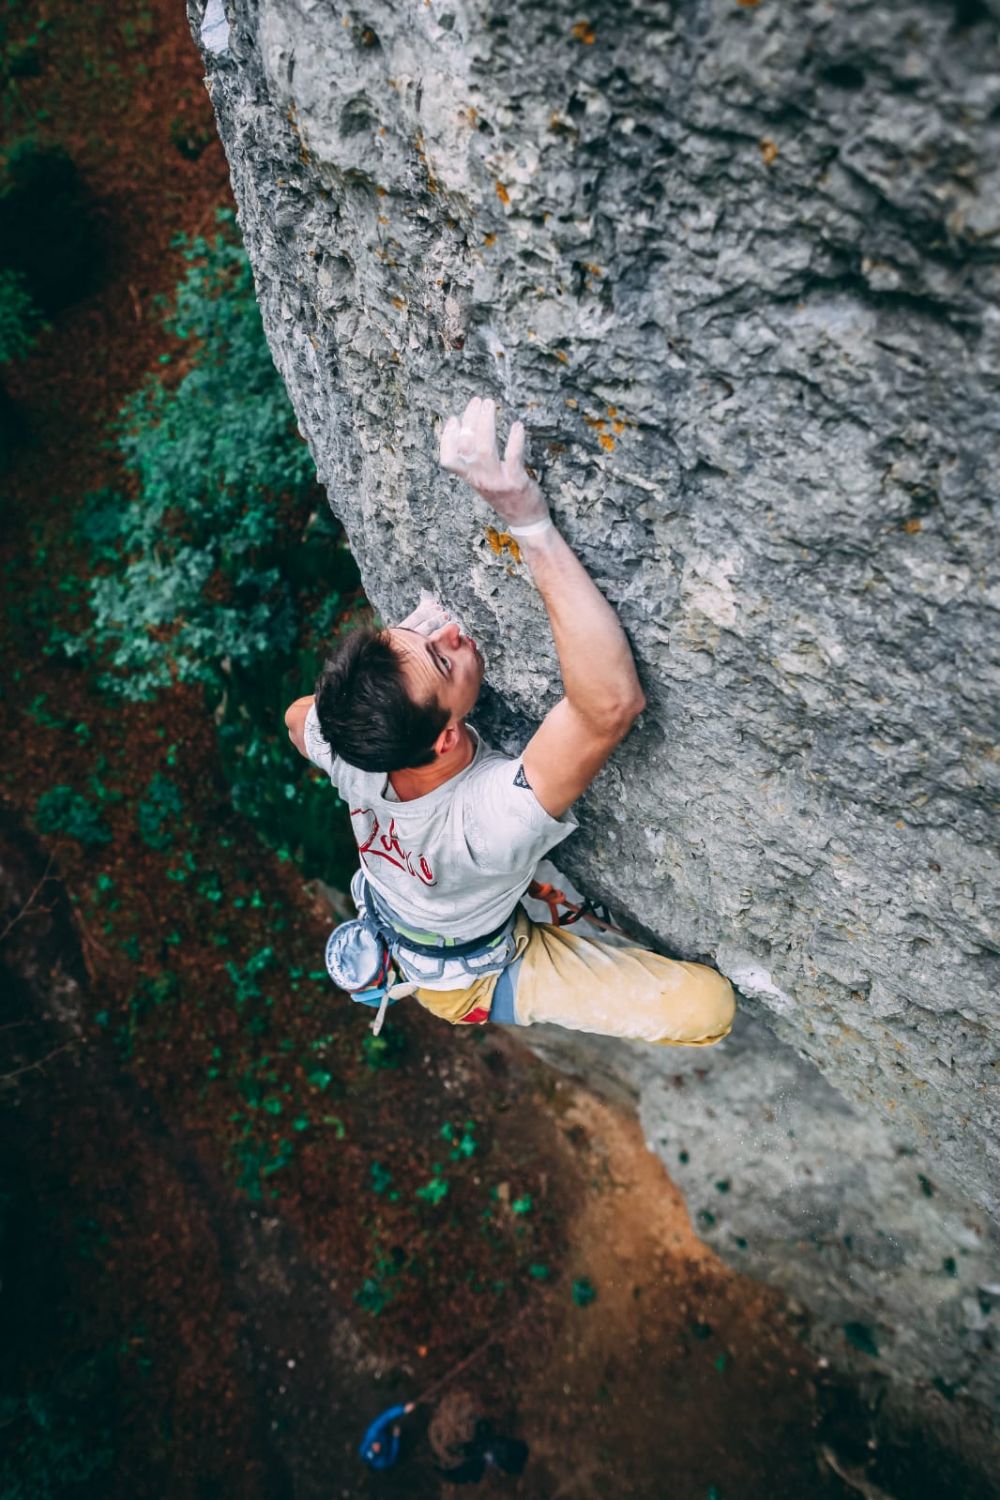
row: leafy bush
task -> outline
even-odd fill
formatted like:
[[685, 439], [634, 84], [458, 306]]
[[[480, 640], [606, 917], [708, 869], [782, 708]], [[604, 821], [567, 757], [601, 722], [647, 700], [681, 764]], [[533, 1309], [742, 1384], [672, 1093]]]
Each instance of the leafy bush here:
[[36, 806], [35, 823], [41, 833], [65, 834], [85, 845], [100, 845], [110, 842], [112, 836], [97, 810], [86, 797], [65, 785], [60, 785], [42, 794]]
[[164, 327], [187, 344], [184, 374], [172, 389], [151, 376], [121, 412], [117, 437], [126, 469], [136, 478], [136, 497], [122, 503], [119, 519], [120, 570], [94, 580], [92, 594], [97, 641], [109, 649], [113, 672], [105, 682], [128, 699], [145, 698], [176, 680], [222, 685], [227, 669], [249, 669], [264, 658], [290, 652], [298, 633], [293, 591], [280, 565], [284, 539], [279, 534], [279, 501], [303, 502], [315, 492], [315, 477], [310, 455], [295, 433], [290, 405], [263, 336], [248, 258], [234, 235], [232, 213], [220, 212], [220, 232], [210, 241], [200, 237], [183, 249], [189, 268]]
[[[132, 700], [147, 699], [178, 681], [205, 685], [214, 708], [223, 762], [234, 805], [282, 855], [299, 854], [305, 875], [345, 885], [357, 862], [347, 812], [325, 781], [290, 748], [281, 722], [285, 707], [315, 681], [333, 636], [352, 625], [365, 606], [356, 565], [326, 503], [265, 340], [249, 267], [230, 212], [221, 212], [215, 237], [179, 241], [188, 267], [164, 326], [182, 345], [180, 357], [161, 355], [161, 374], [149, 378], [120, 414], [114, 437], [135, 486], [131, 496], [104, 489], [86, 497], [74, 524], [75, 541], [89, 556], [92, 623], [83, 633], [49, 625], [50, 650], [103, 663], [98, 680], [109, 691]], [[169, 835], [148, 815], [140, 826], [155, 839]]]
[[174, 834], [168, 824], [179, 817], [183, 810], [183, 803], [177, 786], [157, 771], [152, 778], [144, 798], [138, 805], [137, 816], [140, 835], [145, 843], [154, 850], [165, 851], [174, 844]]

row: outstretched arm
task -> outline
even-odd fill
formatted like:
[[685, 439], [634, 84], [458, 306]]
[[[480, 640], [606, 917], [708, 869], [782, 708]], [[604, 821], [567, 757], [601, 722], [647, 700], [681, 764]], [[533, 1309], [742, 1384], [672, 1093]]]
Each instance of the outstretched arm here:
[[552, 816], [559, 816], [592, 781], [617, 744], [621, 742], [645, 704], [631, 649], [617, 616], [551, 520], [541, 489], [523, 467], [524, 429], [520, 421], [513, 425], [502, 462], [496, 448], [494, 402], [473, 398], [461, 419], [449, 418], [441, 440], [441, 463], [464, 478], [496, 509], [521, 548], [548, 611], [566, 696], [548, 716], [524, 753], [524, 767], [536, 795]]

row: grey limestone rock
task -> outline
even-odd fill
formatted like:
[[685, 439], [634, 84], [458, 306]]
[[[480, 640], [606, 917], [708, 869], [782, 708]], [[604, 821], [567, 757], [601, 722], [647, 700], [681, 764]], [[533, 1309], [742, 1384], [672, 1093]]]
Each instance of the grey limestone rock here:
[[[1000, 77], [995, 0], [609, 3], [451, 1], [190, 0], [272, 349], [326, 487], [381, 615], [398, 619], [428, 586], [463, 617], [490, 664], [479, 722], [498, 746], [515, 750], [562, 690], [543, 606], [484, 505], [436, 469], [436, 424], [477, 392], [497, 397], [505, 420], [521, 415], [558, 523], [626, 624], [649, 704], [637, 728], [579, 805], [580, 830], [559, 854], [575, 881], [668, 951], [716, 963], [741, 989], [744, 1011], [770, 1028], [753, 1048], [712, 1059], [712, 1079], [731, 1066], [733, 1097], [768, 1085], [767, 1044], [809, 1072], [831, 1119], [843, 1108], [855, 1157], [868, 1123], [877, 1160], [914, 1150], [961, 1194], [1000, 1216], [997, 1078], [997, 856], [990, 825], [997, 781], [998, 583], [991, 508], [1000, 456]], [[832, 1243], [852, 1197], [865, 1202], [858, 1275], [888, 1278], [919, 1226], [879, 1238], [869, 1163], [825, 1172], [816, 1111], [809, 1135], [814, 1181], [772, 1195], [762, 1260], [807, 1226]], [[677, 1133], [674, 1060], [641, 1063], [641, 1110], [653, 1143]]]

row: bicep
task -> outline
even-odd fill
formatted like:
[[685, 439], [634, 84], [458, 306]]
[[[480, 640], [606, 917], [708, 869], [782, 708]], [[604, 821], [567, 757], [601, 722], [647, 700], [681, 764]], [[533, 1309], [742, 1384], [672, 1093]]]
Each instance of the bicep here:
[[559, 818], [590, 785], [616, 748], [628, 734], [634, 718], [626, 715], [599, 726], [582, 715], [564, 697], [549, 713], [526, 747], [521, 758], [526, 776], [538, 801], [551, 817]]

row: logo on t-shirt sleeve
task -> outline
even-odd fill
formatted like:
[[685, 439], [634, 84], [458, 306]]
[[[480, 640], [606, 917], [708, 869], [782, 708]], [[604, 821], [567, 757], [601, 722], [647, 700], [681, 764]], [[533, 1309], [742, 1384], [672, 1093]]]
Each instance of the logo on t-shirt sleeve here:
[[513, 784], [518, 787], [530, 790], [532, 790], [531, 786], [524, 772], [523, 765], [519, 765]]

